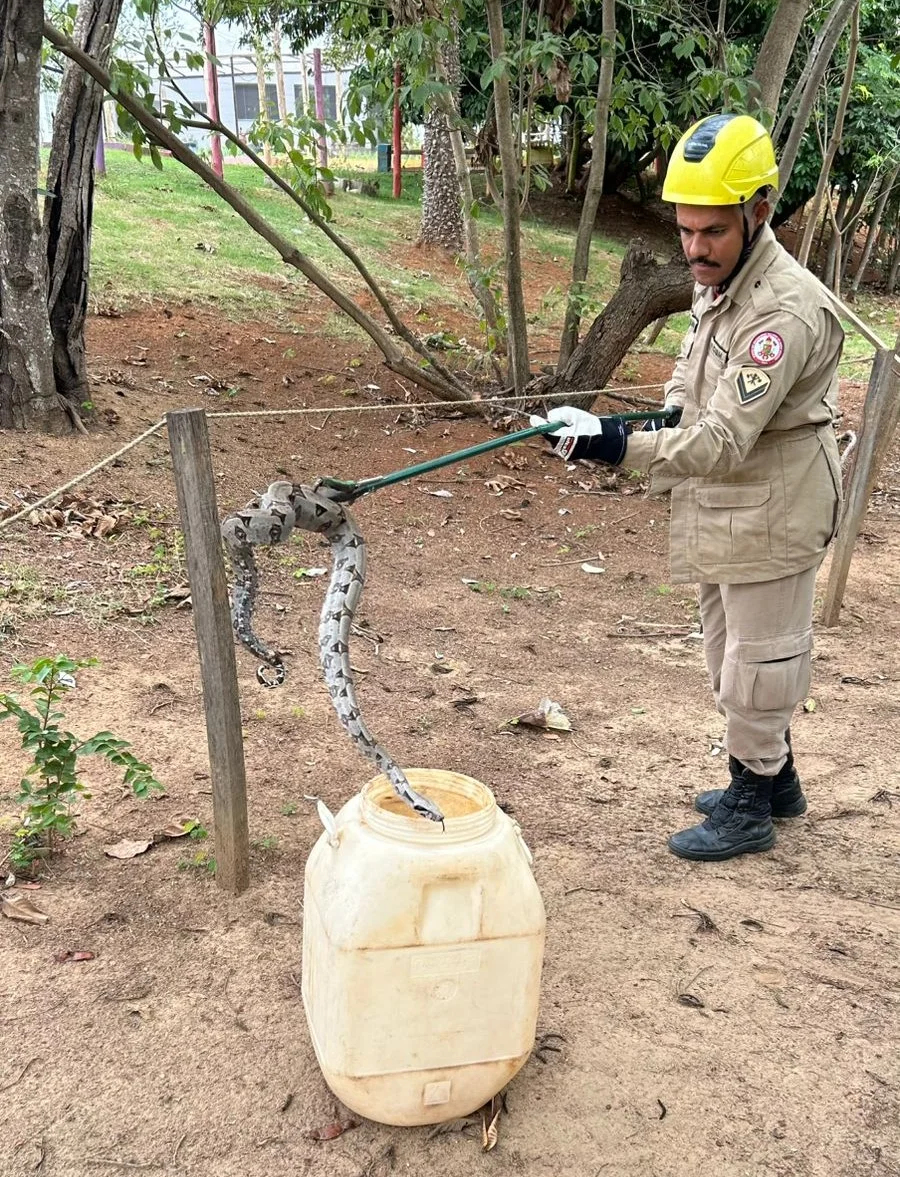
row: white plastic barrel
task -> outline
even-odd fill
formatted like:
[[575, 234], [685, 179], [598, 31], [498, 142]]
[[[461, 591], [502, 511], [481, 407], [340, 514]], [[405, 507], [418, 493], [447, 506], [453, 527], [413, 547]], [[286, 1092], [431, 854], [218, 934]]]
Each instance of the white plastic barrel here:
[[436, 770], [406, 769], [412, 787], [432, 798], [445, 814], [445, 828], [413, 814], [394, 794], [384, 775], [373, 779], [334, 816], [323, 813], [326, 829], [312, 850], [305, 871], [302, 996], [314, 1049], [328, 1086], [348, 1108], [372, 1120], [391, 1125], [432, 1124], [470, 1114], [503, 1088], [526, 1061], [533, 1046], [538, 1009], [545, 926], [544, 906], [530, 867], [531, 856], [516, 825], [496, 804], [490, 789], [468, 776]]

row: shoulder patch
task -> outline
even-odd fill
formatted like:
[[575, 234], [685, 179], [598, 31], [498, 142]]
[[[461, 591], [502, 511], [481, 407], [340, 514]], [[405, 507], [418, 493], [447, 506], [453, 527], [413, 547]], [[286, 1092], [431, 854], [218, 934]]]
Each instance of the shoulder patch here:
[[761, 366], [766, 367], [776, 364], [783, 357], [785, 346], [782, 337], [774, 331], [763, 331], [754, 336], [749, 345], [749, 352], [751, 359]]
[[747, 404], [765, 395], [771, 384], [771, 376], [755, 367], [747, 366], [739, 370], [737, 381], [737, 388], [741, 404]]

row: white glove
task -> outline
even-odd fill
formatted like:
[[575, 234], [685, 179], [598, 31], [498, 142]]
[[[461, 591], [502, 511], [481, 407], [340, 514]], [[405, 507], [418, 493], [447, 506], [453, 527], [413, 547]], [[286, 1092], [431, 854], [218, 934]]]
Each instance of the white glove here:
[[552, 448], [553, 453], [567, 460], [589, 458], [606, 462], [617, 466], [624, 458], [627, 446], [627, 436], [632, 429], [619, 419], [614, 417], [601, 418], [572, 406], [561, 406], [550, 411], [546, 420], [536, 415], [530, 416], [530, 423], [534, 428], [549, 422], [560, 421], [565, 422], [564, 427], [553, 433], [545, 435], [545, 439]]

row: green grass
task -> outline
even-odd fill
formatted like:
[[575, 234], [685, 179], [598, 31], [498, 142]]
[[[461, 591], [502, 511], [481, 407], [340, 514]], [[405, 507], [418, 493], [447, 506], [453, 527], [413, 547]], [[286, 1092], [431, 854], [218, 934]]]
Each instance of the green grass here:
[[[289, 265], [203, 182], [175, 161], [165, 157], [162, 173], [124, 149], [107, 151], [107, 175], [98, 179], [92, 245], [92, 294], [95, 305], [125, 307], [150, 300], [177, 303], [189, 299], [220, 308], [226, 315], [278, 322], [306, 296], [307, 280]], [[334, 162], [335, 175], [379, 180], [381, 193], [376, 197], [337, 190], [332, 200], [333, 225], [357, 250], [406, 318], [425, 326], [445, 309], [475, 313], [461, 266], [452, 282], [430, 270], [428, 253], [418, 258], [412, 247], [419, 233], [422, 178], [420, 170], [404, 170], [402, 198], [391, 198], [391, 175], [375, 173], [373, 160], [350, 157]], [[232, 162], [225, 165], [225, 179], [283, 235], [342, 287], [357, 295], [364, 283], [349, 261], [305, 217], [301, 209], [250, 165]], [[532, 283], [531, 323], [552, 331], [562, 319], [575, 230], [549, 225], [527, 215], [522, 226], [526, 280]], [[601, 309], [616, 287], [624, 245], [596, 234], [586, 292], [586, 319]], [[894, 339], [899, 301], [862, 293], [854, 308], [890, 344]], [[841, 372], [865, 380], [873, 347], [847, 324], [848, 329]], [[502, 257], [502, 229], [496, 208], [481, 206], [478, 228], [487, 259]], [[651, 350], [675, 357], [688, 324], [688, 314], [673, 315]], [[326, 331], [356, 337], [358, 331], [337, 312], [328, 319]], [[554, 263], [538, 306], [534, 305], [534, 280], [543, 276], [539, 259]], [[503, 281], [497, 272], [492, 279], [499, 290]]]
[[[107, 152], [107, 175], [98, 180], [92, 248], [92, 291], [98, 303], [128, 304], [145, 300], [180, 301], [188, 298], [217, 305], [229, 314], [248, 313], [266, 316], [295, 304], [307, 281], [297, 270], [283, 264], [277, 253], [197, 177], [172, 160], [165, 158], [163, 172], [123, 151]], [[401, 260], [418, 235], [421, 177], [411, 172], [404, 175], [406, 190], [398, 202], [390, 197], [390, 176], [381, 176], [383, 195], [374, 198], [338, 190], [331, 201], [334, 227], [353, 244], [387, 290], [413, 306], [439, 297], [445, 304], [468, 305], [463, 274], [457, 292], [430, 274], [424, 261], [421, 269], [404, 267]], [[350, 262], [305, 217], [302, 210], [251, 166], [226, 162], [225, 179], [281, 233], [333, 279], [356, 293], [363, 282]], [[500, 237], [496, 214], [494, 227], [487, 229]], [[357, 168], [346, 174], [362, 175]]]
[[[252, 315], [267, 321], [279, 318], [304, 295], [307, 279], [283, 262], [273, 249], [197, 177], [167, 157], [161, 173], [147, 160], [138, 162], [129, 151], [107, 151], [107, 174], [97, 182], [92, 252], [92, 296], [98, 305], [128, 306], [149, 300], [178, 303], [186, 299], [217, 306], [230, 316]], [[391, 195], [391, 176], [362, 168], [352, 159], [334, 164], [337, 177], [378, 179], [382, 190], [376, 198], [337, 190], [331, 200], [334, 227], [355, 247], [389, 294], [406, 310], [445, 308], [472, 311], [472, 303], [462, 267], [452, 285], [443, 274], [432, 274], [426, 253], [419, 264], [411, 251], [419, 232], [422, 178], [420, 170], [404, 170], [402, 197], [395, 201]], [[277, 229], [338, 283], [356, 294], [363, 289], [362, 280], [347, 259], [306, 219], [301, 209], [250, 165], [225, 162], [225, 179]], [[553, 260], [565, 274], [570, 267], [575, 234], [531, 219], [522, 226], [525, 252]], [[591, 305], [600, 307], [616, 287], [622, 245], [596, 237], [588, 293]], [[502, 226], [495, 208], [481, 207], [478, 230], [488, 259], [502, 255]], [[549, 290], [540, 314], [554, 319], [564, 307], [564, 293], [558, 280]]]

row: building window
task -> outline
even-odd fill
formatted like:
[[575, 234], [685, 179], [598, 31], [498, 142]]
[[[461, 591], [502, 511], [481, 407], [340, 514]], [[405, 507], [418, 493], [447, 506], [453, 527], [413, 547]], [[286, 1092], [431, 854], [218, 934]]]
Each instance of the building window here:
[[[258, 88], [256, 84], [238, 83], [234, 86], [235, 106], [235, 114], [238, 121], [253, 121], [259, 117], [259, 103]], [[266, 92], [267, 118], [271, 121], [278, 121], [277, 89], [274, 83], [267, 83], [265, 88]]]
[[[337, 94], [335, 86], [324, 85], [323, 89], [324, 115], [325, 120], [337, 121]], [[304, 112], [304, 100], [302, 84], [294, 84], [294, 100], [295, 110], [298, 116], [302, 116]], [[315, 118], [315, 103], [314, 88], [311, 82], [309, 88], [310, 116]]]

